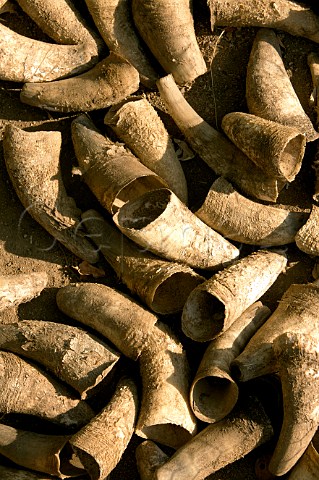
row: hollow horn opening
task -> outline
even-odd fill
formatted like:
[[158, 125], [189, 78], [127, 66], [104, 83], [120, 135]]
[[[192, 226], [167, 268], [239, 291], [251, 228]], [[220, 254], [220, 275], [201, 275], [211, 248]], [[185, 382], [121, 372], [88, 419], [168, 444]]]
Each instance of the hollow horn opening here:
[[145, 194], [136, 199], [125, 204], [120, 210], [118, 216], [118, 221], [121, 226], [125, 228], [131, 228], [139, 230], [147, 226], [159, 217], [165, 210], [170, 199], [171, 193], [168, 189], [159, 189]]
[[216, 422], [222, 419], [232, 410], [236, 403], [238, 398], [238, 386], [230, 378], [213, 376], [209, 376], [201, 379], [194, 385], [193, 394], [193, 403], [192, 407], [196, 417], [203, 421], [210, 423]]
[[200, 289], [197, 291], [193, 291], [185, 305], [182, 318], [182, 327], [185, 334], [194, 340], [203, 342], [211, 340], [219, 335], [223, 331], [225, 316], [225, 305], [217, 298], [208, 292]]

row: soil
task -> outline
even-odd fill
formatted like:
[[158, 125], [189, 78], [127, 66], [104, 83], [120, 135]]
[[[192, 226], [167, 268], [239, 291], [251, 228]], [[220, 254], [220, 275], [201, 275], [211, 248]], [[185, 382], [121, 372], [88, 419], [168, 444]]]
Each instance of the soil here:
[[[21, 204], [12, 186], [5, 167], [2, 146], [0, 146], [0, 210], [0, 275], [45, 271], [49, 274], [49, 284], [39, 297], [16, 308], [1, 313], [1, 322], [9, 322], [17, 319], [37, 319], [73, 323], [57, 309], [55, 298], [57, 289], [72, 282], [85, 281], [96, 281], [127, 292], [110, 267], [102, 260], [96, 265], [106, 273], [98, 278], [81, 274], [80, 260], [59, 244], [30, 217]], [[208, 67], [207, 73], [198, 78], [193, 84], [182, 89], [185, 96], [194, 109], [210, 124], [219, 130], [223, 116], [232, 111], [247, 111], [245, 96], [245, 74], [250, 51], [257, 30], [253, 28], [218, 28], [212, 33], [210, 29], [209, 12], [204, 0], [197, 0], [194, 4], [194, 15], [197, 38]], [[79, 208], [83, 210], [93, 208], [102, 211], [96, 199], [72, 168], [77, 164], [71, 140], [70, 125], [77, 114], [60, 114], [34, 108], [21, 103], [18, 96], [23, 85], [10, 82], [0, 81], [0, 141], [5, 126], [9, 123], [30, 131], [41, 130], [61, 130], [63, 140], [61, 156], [64, 183], [69, 194], [74, 197]], [[292, 83], [307, 114], [315, 123], [315, 110], [308, 104], [312, 88], [311, 76], [307, 63], [307, 54], [316, 49], [316, 45], [309, 41], [280, 32], [279, 36], [281, 43], [284, 62]], [[313, 280], [312, 272], [317, 260], [298, 250], [294, 243], [286, 247], [288, 267], [262, 299], [273, 311], [284, 292], [291, 283], [306, 283]], [[278, 203], [299, 209], [310, 208], [314, 181], [312, 163], [316, 145], [308, 144], [302, 168], [296, 179], [280, 196]], [[193, 211], [200, 206], [211, 184], [216, 177], [203, 161], [195, 155], [192, 159], [182, 162], [189, 189], [189, 206]], [[272, 449], [274, 445], [265, 445], [209, 477], [212, 480], [256, 480], [255, 461]], [[29, 37], [50, 41], [16, 4], [10, 3], [12, 10], [0, 15], [0, 21], [5, 25]], [[249, 387], [256, 389], [268, 408], [277, 427], [280, 426], [280, 391], [269, 379], [261, 379]], [[109, 478], [113, 480], [135, 480], [139, 478], [136, 467], [134, 454], [136, 446], [143, 440], [134, 435], [121, 461]], [[182, 135], [167, 113], [157, 93], [142, 88], [138, 93], [144, 93], [155, 107], [173, 138], [184, 140]], [[184, 338], [180, 331], [180, 316], [163, 318], [179, 333], [192, 361], [192, 369], [196, 370], [203, 348]], [[106, 109], [89, 114], [102, 133], [106, 131], [103, 121]], [[257, 248], [241, 245], [241, 254], [246, 255]], [[83, 2], [78, 2], [84, 15], [88, 15]], [[260, 474], [258, 478], [266, 480], [267, 476]], [[98, 409], [100, 399], [94, 405]], [[129, 363], [128, 368], [137, 369]]]

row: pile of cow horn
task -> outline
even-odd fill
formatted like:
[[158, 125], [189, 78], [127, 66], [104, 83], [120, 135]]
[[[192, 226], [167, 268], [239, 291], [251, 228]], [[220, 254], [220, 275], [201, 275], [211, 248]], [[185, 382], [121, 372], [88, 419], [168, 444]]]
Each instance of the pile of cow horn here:
[[[319, 133], [300, 103], [283, 63], [277, 29], [311, 41], [315, 50], [307, 59], [314, 87], [313, 106], [319, 111], [319, 17], [310, 7], [288, 0], [208, 0], [212, 33], [216, 27], [258, 27], [247, 67], [246, 92], [248, 112], [231, 112], [223, 117], [220, 132], [207, 123], [186, 100], [183, 89], [209, 70], [197, 41], [190, 0], [84, 0], [91, 19], [87, 22], [69, 0], [16, 0], [19, 6], [55, 44], [28, 38], [0, 23], [0, 81], [22, 82], [20, 102], [45, 110], [76, 113], [70, 132], [82, 180], [100, 203], [100, 210], [81, 211], [64, 187], [60, 162], [62, 139], [59, 131], [27, 131], [8, 123], [3, 138], [5, 165], [14, 189], [26, 212], [59, 242], [81, 260], [94, 265], [103, 259], [112, 267], [131, 295], [98, 282], [71, 283], [58, 289], [55, 303], [71, 324], [19, 319], [15, 307], [36, 297], [48, 286], [50, 271], [0, 276], [0, 312], [12, 308], [12, 323], [0, 323], [0, 413], [0, 455], [13, 463], [0, 465], [1, 479], [27, 480], [76, 477], [80, 479], [103, 480], [110, 477], [134, 435], [142, 439], [135, 453], [140, 480], [202, 480], [265, 444], [271, 451], [263, 473], [268, 479], [287, 475], [288, 480], [315, 480], [319, 478], [319, 282], [289, 285], [273, 312], [260, 300], [284, 273], [288, 262], [287, 245], [293, 244], [313, 258], [319, 255], [319, 174], [314, 183], [312, 208], [290, 210], [276, 204], [281, 192], [294, 181], [302, 167], [306, 145], [319, 139]], [[194, 211], [188, 204], [188, 184], [168, 131], [144, 91], [155, 90], [190, 147], [217, 175], [203, 203]], [[283, 411], [279, 427], [267, 410], [267, 403], [247, 382], [268, 375], [280, 380]], [[24, 429], [20, 420], [13, 426], [7, 418], [36, 418], [44, 431]], [[101, 109], [108, 134], [99, 129], [87, 113]], [[197, 351], [203, 345], [196, 370], [192, 362], [192, 348]], [[179, 326], [167, 324], [170, 314], [179, 314]], [[93, 399], [102, 393], [107, 400], [97, 408]], [[318, 174], [318, 152], [313, 161], [314, 172]], [[139, 366], [123, 372], [125, 362]], [[256, 247], [243, 255], [241, 245]], [[59, 433], [46, 433], [49, 424]], [[8, 2], [0, 0], [0, 10]]]

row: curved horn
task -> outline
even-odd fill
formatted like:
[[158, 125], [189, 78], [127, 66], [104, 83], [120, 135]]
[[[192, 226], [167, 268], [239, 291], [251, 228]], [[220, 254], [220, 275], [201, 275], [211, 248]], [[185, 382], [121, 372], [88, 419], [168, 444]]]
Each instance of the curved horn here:
[[200, 75], [204, 74], [207, 70], [205, 61], [198, 46], [194, 28], [194, 23], [189, 0], [181, 0], [177, 3], [171, 0], [132, 0], [132, 7], [134, 22], [146, 44], [149, 48], [167, 73], [172, 73], [177, 83], [182, 85], [186, 83], [191, 82]]
[[45, 367], [57, 377], [72, 387], [81, 394], [81, 398], [85, 399], [89, 391], [103, 380], [119, 359], [120, 355], [112, 348], [94, 336], [81, 329], [72, 326], [51, 322], [31, 320], [24, 320], [17, 323], [13, 323], [0, 325], [0, 348], [20, 355], [35, 361]]
[[15, 32], [2, 24], [0, 24], [0, 79], [15, 82], [47, 82], [78, 74], [92, 67], [97, 61], [96, 55], [92, 55], [92, 49], [90, 43], [83, 43], [75, 45], [63, 45], [51, 44], [26, 37]]
[[212, 185], [202, 205], [195, 213], [198, 217], [213, 229], [229, 239], [247, 244], [265, 246], [265, 247], [285, 245], [294, 242], [297, 234], [300, 229], [305, 223], [309, 215], [302, 211], [290, 211], [283, 208], [266, 205], [259, 203], [247, 198], [239, 193], [225, 178], [219, 177]]
[[260, 445], [270, 440], [273, 434], [273, 430], [269, 420], [263, 408], [257, 399], [253, 397], [248, 397], [243, 405], [238, 405], [234, 411], [227, 417], [220, 421], [205, 428], [186, 444], [182, 447], [162, 466], [157, 469], [154, 476], [154, 480], [170, 480], [176, 477], [180, 480], [204, 480], [209, 475], [242, 457], [247, 454]]
[[184, 306], [182, 317], [182, 329], [185, 334], [196, 341], [203, 342], [214, 339], [229, 328], [233, 323], [245, 310], [262, 296], [276, 280], [278, 276], [284, 269], [288, 261], [284, 254], [265, 250], [261, 250], [239, 260], [234, 264], [217, 273], [212, 277], [194, 289], [190, 294]]
[[53, 2], [49, 0], [17, 0], [17, 2], [27, 15], [39, 26], [41, 30], [58, 43], [71, 45], [83, 43], [91, 44], [92, 53], [97, 59], [98, 51], [102, 46], [103, 42], [87, 25], [84, 19], [80, 15], [70, 0], [56, 0]]
[[171, 314], [182, 310], [188, 296], [195, 287], [205, 280], [190, 268], [179, 263], [168, 262], [139, 247], [124, 236], [115, 226], [110, 224], [97, 212], [93, 210], [89, 210], [82, 215], [83, 223], [88, 232], [90, 237], [96, 244], [103, 255], [113, 268], [122, 282], [126, 284], [132, 293], [136, 293], [147, 306], [156, 313], [163, 314]]
[[259, 199], [269, 201], [276, 201], [280, 190], [282, 189], [285, 183], [267, 175], [241, 152], [233, 143], [203, 120], [188, 103], [175, 83], [172, 75], [168, 75], [157, 82], [157, 84], [161, 97], [174, 121], [182, 132], [192, 148], [213, 171], [217, 174], [225, 177], [236, 184], [245, 193]]
[[48, 375], [38, 367], [22, 359], [13, 353], [5, 352], [0, 352], [0, 365], [1, 375], [0, 380], [1, 386], [0, 393], [0, 411], [8, 413], [22, 413], [39, 417], [50, 421], [60, 425], [71, 427], [79, 427], [88, 422], [93, 416], [93, 411], [86, 403], [75, 398], [71, 390]]
[[154, 88], [158, 75], [148, 58], [148, 54], [136, 30], [133, 20], [130, 0], [109, 0], [105, 2], [102, 0], [85, 0], [94, 22], [106, 44], [110, 50], [120, 55], [127, 60], [138, 70], [142, 83], [149, 88]]
[[246, 88], [246, 95], [247, 103], [250, 113], [266, 119], [274, 121], [289, 126], [297, 128], [301, 133], [306, 135], [307, 141], [314, 141], [319, 137], [319, 133], [315, 129], [305, 112], [294, 90], [283, 63], [280, 51], [280, 46], [275, 32], [269, 29], [262, 28], [258, 31], [253, 44], [247, 69]]
[[98, 262], [98, 255], [94, 247], [84, 236], [79, 227], [79, 212], [72, 197], [67, 196], [63, 182], [59, 163], [61, 144], [61, 133], [57, 131], [48, 131], [27, 132], [9, 124], [5, 129], [3, 143], [6, 166], [14, 188], [22, 204], [28, 213], [48, 232], [76, 255], [90, 263]]
[[262, 375], [275, 372], [277, 368], [273, 348], [273, 343], [276, 338], [287, 332], [307, 334], [308, 333], [315, 335], [319, 334], [318, 312], [319, 304], [319, 286], [314, 283], [308, 284], [294, 284], [289, 287], [281, 299], [277, 308], [264, 324], [260, 328], [248, 343], [243, 352], [232, 363], [233, 373], [240, 381], [246, 381]]
[[187, 186], [185, 176], [180, 163], [175, 152], [173, 144], [163, 123], [153, 107], [146, 98], [135, 98], [111, 107], [104, 118], [104, 122], [112, 128], [116, 134], [139, 159], [142, 163], [161, 177], [169, 188], [187, 205]]
[[239, 250], [219, 234], [205, 224], [184, 205], [172, 191], [163, 188], [146, 193], [133, 200], [127, 202], [113, 217], [114, 222], [127, 237], [143, 247], [160, 256], [170, 260], [183, 263], [192, 267], [206, 269], [216, 269], [234, 260], [239, 254]]
[[190, 389], [190, 403], [193, 411], [196, 417], [201, 420], [208, 423], [214, 423], [220, 420], [230, 413], [234, 407], [238, 399], [239, 390], [236, 383], [231, 376], [230, 367], [231, 361], [238, 356], [251, 337], [264, 322], [271, 312], [267, 307], [263, 306], [261, 302], [256, 302], [245, 310], [243, 314], [233, 323], [229, 329], [209, 344], [203, 356]]
[[273, 345], [282, 386], [284, 413], [282, 428], [272, 457], [269, 464], [269, 471], [278, 476], [284, 475], [295, 465], [310, 443], [319, 425], [319, 370], [318, 366], [319, 354], [319, 337], [314, 336], [310, 339], [308, 334], [298, 334], [286, 332], [275, 339]]
[[125, 355], [134, 360], [140, 359], [140, 364], [143, 388], [142, 399], [142, 404], [137, 422], [136, 433], [142, 437], [160, 441], [175, 448], [185, 442], [195, 433], [196, 427], [195, 419], [191, 411], [188, 400], [189, 386], [189, 369], [185, 351], [166, 325], [157, 321], [157, 317], [126, 296], [104, 285], [94, 284], [78, 284], [61, 288], [57, 295], [57, 303], [59, 308], [68, 315], [98, 331], [116, 345]]
[[284, 125], [249, 114], [240, 112], [233, 112], [224, 116], [222, 120], [222, 127], [228, 138], [258, 166], [267, 174], [281, 179], [285, 181], [292, 182], [300, 170], [305, 151], [306, 138], [297, 128]]
[[116, 466], [120, 460], [134, 432], [134, 428], [138, 409], [138, 400], [137, 387], [134, 381], [129, 378], [122, 378], [118, 383], [115, 391], [109, 403], [86, 425], [73, 436], [69, 441], [75, 455], [88, 473], [91, 480], [104, 480]]
[[139, 87], [139, 75], [136, 69], [119, 55], [111, 53], [108, 57], [101, 61], [90, 70], [73, 78], [68, 78], [55, 82], [45, 83], [25, 83], [20, 94], [20, 100], [25, 103], [30, 105], [48, 110], [63, 112], [71, 112], [90, 111], [105, 108], [124, 99], [127, 96], [135, 92]]
[[165, 186], [164, 181], [153, 172], [146, 167], [129, 151], [122, 146], [115, 143], [101, 134], [95, 127], [92, 121], [84, 115], [81, 115], [72, 122], [72, 139], [76, 156], [83, 174], [84, 180], [105, 209], [114, 214], [121, 205], [129, 200], [139, 196], [144, 192]]

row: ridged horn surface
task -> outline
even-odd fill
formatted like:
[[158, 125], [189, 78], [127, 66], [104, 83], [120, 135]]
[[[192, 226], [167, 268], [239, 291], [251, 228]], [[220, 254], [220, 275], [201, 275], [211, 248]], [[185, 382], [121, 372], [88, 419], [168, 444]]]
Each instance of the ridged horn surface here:
[[83, 43], [75, 45], [60, 45], [48, 43], [26, 37], [15, 32], [4, 25], [0, 23], [0, 80], [19, 82], [49, 82], [60, 79], [65, 77], [79, 74], [93, 66], [97, 62], [96, 55], [92, 55], [92, 49], [90, 43]]
[[3, 144], [6, 167], [15, 190], [25, 210], [23, 214], [28, 213], [52, 236], [79, 257], [91, 263], [97, 262], [98, 255], [94, 247], [84, 236], [79, 227], [79, 216], [81, 212], [76, 206], [73, 198], [68, 197], [63, 182], [60, 167], [61, 133], [56, 131], [46, 131], [28, 132], [9, 124], [5, 130]]
[[233, 261], [239, 254], [238, 249], [209, 227], [191, 212], [170, 189], [158, 189], [142, 195], [135, 200], [130, 201], [123, 205], [113, 217], [114, 222], [126, 236], [141, 246], [160, 256], [170, 260], [183, 263], [192, 267], [206, 269], [215, 269]]
[[25, 83], [20, 94], [20, 100], [24, 103], [47, 110], [62, 112], [73, 112], [90, 111], [105, 108], [124, 99], [127, 96], [135, 92], [139, 87], [139, 75], [136, 69], [129, 63], [117, 54], [111, 53], [108, 57], [101, 61], [90, 70], [80, 75], [55, 82], [45, 83]]
[[228, 138], [258, 166], [266, 173], [271, 176], [285, 180], [289, 182], [293, 181], [300, 170], [305, 151], [306, 139], [304, 135], [298, 129], [284, 125], [249, 114], [240, 112], [233, 112], [224, 116], [222, 122], [222, 127]]
[[187, 205], [187, 186], [185, 176], [178, 158], [175, 152], [173, 144], [163, 123], [156, 111], [146, 98], [137, 98], [125, 101], [121, 104], [111, 107], [104, 118], [104, 122], [112, 128], [116, 134], [139, 159], [143, 164], [162, 178], [170, 189]]
[[232, 362], [233, 372], [238, 379], [242, 381], [247, 381], [260, 376], [275, 372], [277, 368], [273, 348], [273, 343], [275, 339], [286, 332], [319, 335], [318, 311], [319, 305], [319, 286], [314, 283], [308, 284], [294, 284], [289, 287], [281, 299], [277, 308], [267, 320], [253, 336], [241, 354]]
[[56, 298], [59, 309], [67, 315], [85, 325], [95, 330], [108, 339], [125, 355], [133, 360], [137, 360], [146, 346], [158, 319], [155, 315], [126, 295], [121, 293], [116, 290], [101, 284], [85, 283], [79, 283], [60, 288]]
[[97, 212], [92, 209], [82, 214], [83, 224], [88, 231], [90, 236], [108, 262], [113, 268], [122, 282], [126, 284], [133, 294], [137, 294], [144, 303], [157, 314], [171, 314], [182, 310], [188, 296], [193, 289], [205, 280], [189, 267], [176, 262], [168, 262], [139, 247], [128, 239], [113, 225], [108, 222]]
[[319, 133], [315, 129], [305, 112], [292, 85], [285, 68], [281, 55], [279, 42], [274, 30], [263, 28], [258, 31], [253, 44], [247, 69], [246, 88], [246, 96], [248, 108], [251, 114], [289, 126], [297, 128], [301, 133], [306, 135], [307, 141], [314, 141], [319, 137]]
[[158, 75], [148, 58], [148, 54], [138, 34], [133, 20], [130, 0], [108, 0], [108, 2], [101, 0], [85, 0], [94, 22], [110, 51], [117, 53], [130, 62], [138, 71], [140, 75], [141, 81], [146, 87], [154, 88]]
[[211, 15], [211, 26], [213, 30], [215, 26], [240, 27], [260, 27], [277, 28], [297, 36], [303, 36], [315, 42], [319, 43], [319, 21], [318, 17], [307, 5], [303, 5], [289, 0], [276, 0], [276, 2], [272, 2], [268, 0], [246, 0], [242, 4], [234, 0], [227, 1], [221, 0], [209, 0], [209, 4]]
[[154, 480], [170, 480], [174, 478], [178, 478], [178, 480], [203, 480], [216, 471], [242, 457], [250, 452], [260, 445], [270, 440], [273, 434], [273, 430], [270, 422], [262, 406], [256, 398], [252, 397], [248, 397], [244, 404], [238, 405], [234, 411], [227, 417], [220, 421], [205, 428], [186, 444], [182, 447], [162, 466], [157, 469], [154, 476]]
[[47, 285], [48, 281], [48, 274], [44, 271], [37, 272], [32, 272], [25, 274], [3, 275], [0, 276], [0, 311], [1, 311], [7, 308], [14, 307], [22, 303], [27, 302], [38, 296]]
[[18, 356], [12, 353], [6, 352], [0, 352], [1, 387], [0, 406], [0, 411], [6, 413], [21, 413], [36, 416], [50, 421], [57, 424], [69, 427], [80, 427], [92, 418], [93, 412], [87, 403], [75, 398], [73, 391], [49, 376], [38, 367], [22, 359]]
[[160, 79], [157, 84], [161, 97], [165, 104], [169, 113], [186, 138], [191, 147], [216, 174], [223, 176], [234, 183], [244, 192], [248, 195], [262, 200], [271, 201], [276, 201], [280, 191], [286, 183], [267, 175], [258, 167], [225, 136], [212, 127], [199, 116], [186, 100], [177, 86], [172, 75], [169, 75]]
[[234, 264], [217, 273], [212, 277], [194, 289], [189, 296], [184, 306], [182, 317], [182, 331], [189, 337], [196, 341], [203, 342], [212, 340], [228, 329], [241, 314], [267, 291], [287, 265], [287, 259], [284, 254], [265, 250], [261, 250], [239, 260]]
[[278, 476], [284, 475], [295, 465], [310, 443], [318, 427], [319, 421], [319, 347], [319, 335], [310, 337], [309, 334], [296, 334], [287, 332], [275, 339], [273, 346], [282, 386], [284, 413], [283, 422], [275, 450], [269, 464], [269, 471]]
[[238, 399], [239, 389], [236, 383], [231, 376], [230, 367], [231, 361], [238, 356], [251, 337], [264, 322], [271, 312], [267, 307], [263, 306], [261, 302], [257, 302], [252, 305], [233, 323], [229, 329], [209, 344], [203, 356], [190, 389], [190, 403], [193, 411], [196, 417], [201, 420], [208, 423], [214, 423], [220, 420], [230, 413], [234, 407]]
[[89, 475], [91, 480], [105, 480], [111, 472], [116, 466], [120, 460], [134, 432], [134, 428], [138, 409], [138, 396], [137, 387], [134, 381], [129, 378], [122, 378], [118, 383], [115, 391], [109, 403], [86, 425], [73, 436], [69, 441], [72, 448]]
[[115, 213], [119, 207], [129, 200], [138, 197], [143, 193], [165, 186], [164, 181], [157, 175], [146, 167], [129, 151], [119, 144], [112, 141], [100, 133], [95, 127], [92, 121], [84, 115], [81, 115], [72, 122], [72, 139], [76, 155], [84, 180], [97, 198], [103, 207], [107, 209], [110, 213]]
[[120, 355], [112, 348], [94, 336], [79, 328], [59, 323], [33, 320], [24, 320], [17, 323], [13, 323], [0, 325], [0, 348], [17, 354], [35, 361], [45, 367], [57, 377], [72, 387], [81, 394], [81, 398], [85, 399], [90, 390], [103, 380], [119, 359]]
[[207, 69], [206, 64], [199, 47], [197, 41], [194, 28], [194, 22], [191, 9], [191, 3], [187, 0], [181, 0], [177, 2], [170, 0], [133, 0], [132, 4], [133, 18], [141, 36], [156, 58], [167, 73], [172, 73], [177, 83], [182, 85], [192, 81], [200, 75], [206, 73]]
[[220, 177], [214, 181], [202, 205], [195, 213], [205, 223], [228, 239], [247, 244], [263, 246], [267, 247], [285, 245], [294, 242], [297, 234], [300, 229], [307, 221], [309, 214], [302, 211], [294, 212], [283, 208], [262, 204], [249, 199], [242, 195], [223, 177]]

